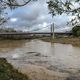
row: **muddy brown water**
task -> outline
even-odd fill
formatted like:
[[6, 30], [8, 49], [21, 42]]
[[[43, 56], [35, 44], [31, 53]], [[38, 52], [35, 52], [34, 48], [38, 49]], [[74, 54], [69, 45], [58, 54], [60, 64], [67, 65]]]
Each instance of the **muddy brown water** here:
[[31, 41], [27, 40], [4, 40], [0, 41], [0, 57], [3, 57], [7, 59], [8, 61], [9, 62], [15, 67], [19, 69], [19, 68], [23, 67], [25, 70], [24, 66], [28, 64], [42, 66], [50, 70], [55, 71], [63, 72], [64, 73], [75, 74], [80, 72], [80, 47], [75, 47], [70, 44], [65, 44], [55, 43], [45, 42], [40, 40], [34, 39], [36, 40], [29, 40]]

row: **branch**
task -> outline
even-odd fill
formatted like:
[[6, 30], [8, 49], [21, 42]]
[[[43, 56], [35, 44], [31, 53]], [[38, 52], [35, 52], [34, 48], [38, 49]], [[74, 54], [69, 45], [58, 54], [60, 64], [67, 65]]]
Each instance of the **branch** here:
[[23, 4], [19, 5], [20, 4], [14, 4], [3, 1], [5, 3], [10, 6], [23, 6], [29, 3], [31, 0], [29, 0]]
[[80, 10], [80, 6], [79, 8], [72, 10], [64, 10], [62, 11], [69, 12], [74, 12]]
[[7, 22], [10, 18], [6, 18], [8, 19], [2, 19], [4, 20], [0, 21], [0, 25], [1, 25]]

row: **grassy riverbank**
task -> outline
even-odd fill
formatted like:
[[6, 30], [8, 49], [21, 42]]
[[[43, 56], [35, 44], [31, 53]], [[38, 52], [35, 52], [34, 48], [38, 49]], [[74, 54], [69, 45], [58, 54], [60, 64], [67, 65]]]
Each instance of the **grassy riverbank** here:
[[80, 46], [80, 38], [78, 37], [72, 37], [62, 38], [58, 38], [52, 39], [49, 37], [44, 37], [39, 39], [49, 42], [56, 43], [69, 44], [71, 44], [75, 46]]
[[27, 76], [19, 72], [17, 71], [19, 70], [17, 70], [12, 67], [13, 66], [9, 64], [6, 59], [2, 58], [0, 58], [0, 80], [29, 80]]

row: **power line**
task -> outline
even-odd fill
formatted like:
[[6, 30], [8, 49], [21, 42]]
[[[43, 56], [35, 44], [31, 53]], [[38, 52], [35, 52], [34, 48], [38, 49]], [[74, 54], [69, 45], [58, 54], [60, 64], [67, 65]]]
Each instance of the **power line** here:
[[[38, 31], [49, 28], [51, 27], [51, 24], [45, 27], [43, 27], [39, 29], [30, 30], [33, 31]], [[62, 27], [60, 26], [59, 26], [55, 24], [54, 25], [54, 29], [57, 28], [55, 29], [60, 29]], [[61, 29], [60, 31], [62, 31]]]
[[37, 30], [37, 29], [31, 31], [39, 31], [43, 29], [49, 28], [49, 26], [45, 26], [47, 27], [44, 27], [40, 29]]

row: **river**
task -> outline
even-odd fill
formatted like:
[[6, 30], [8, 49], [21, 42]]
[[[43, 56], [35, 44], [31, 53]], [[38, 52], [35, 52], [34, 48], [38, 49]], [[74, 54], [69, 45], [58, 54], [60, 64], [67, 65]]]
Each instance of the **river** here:
[[57, 71], [65, 73], [73, 74], [73, 73], [77, 74], [76, 73], [80, 72], [80, 47], [76, 47], [71, 45], [72, 44], [66, 44], [54, 43], [42, 41], [42, 40], [35, 39], [33, 40], [4, 40], [0, 41], [0, 57], [3, 57], [7, 59], [9, 63], [10, 63], [15, 67], [19, 69], [24, 68], [22, 69], [27, 70], [23, 67], [28, 64], [40, 66], [47, 68], [49, 70], [53, 71]]

